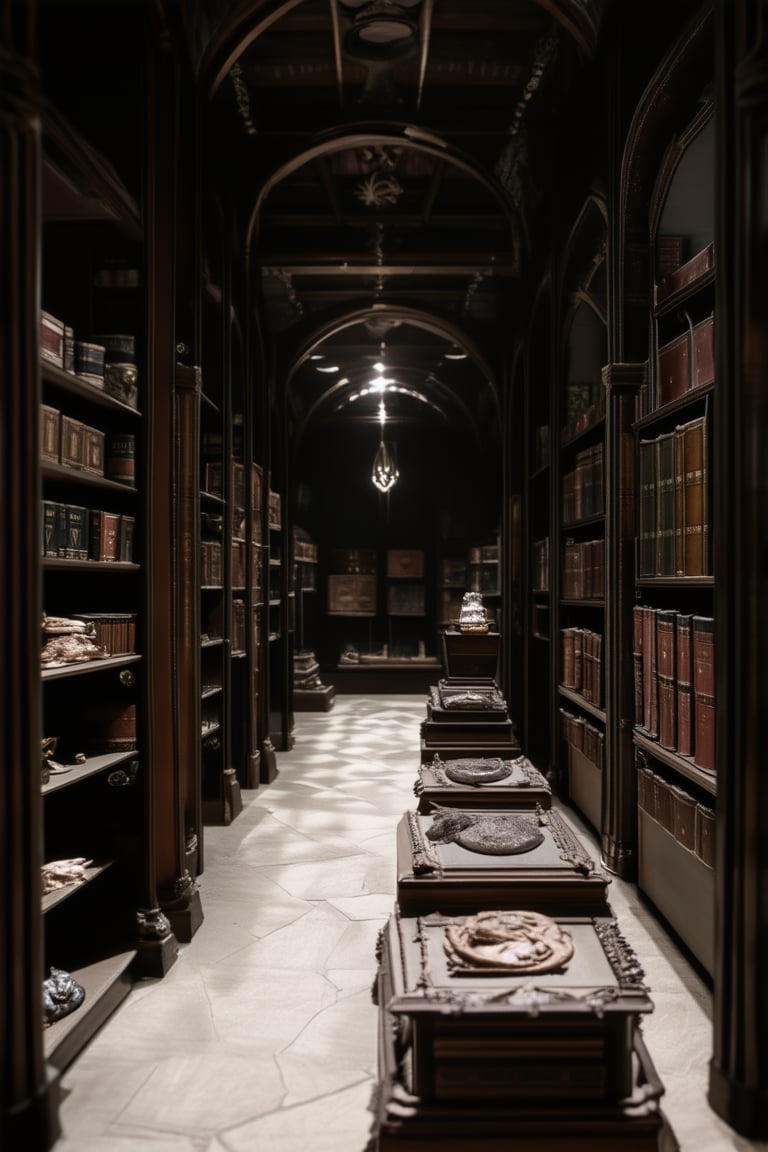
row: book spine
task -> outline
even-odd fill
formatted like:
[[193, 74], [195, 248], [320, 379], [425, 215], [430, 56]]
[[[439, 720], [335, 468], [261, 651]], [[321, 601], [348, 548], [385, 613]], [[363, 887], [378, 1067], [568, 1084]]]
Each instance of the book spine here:
[[134, 558], [134, 543], [136, 518], [132, 515], [122, 514], [120, 518], [119, 539], [118, 557], [121, 562], [133, 562]]
[[561, 631], [562, 655], [562, 679], [563, 685], [569, 688], [575, 688], [574, 667], [574, 647], [573, 628], [566, 628]]
[[684, 448], [685, 470], [684, 488], [685, 494], [684, 574], [688, 576], [708, 575], [708, 547], [709, 525], [708, 490], [708, 434], [706, 416], [685, 424], [685, 444]]
[[102, 562], [115, 562], [118, 558], [118, 547], [120, 524], [120, 514], [102, 510], [90, 510], [90, 559]]
[[58, 503], [54, 501], [42, 500], [42, 529], [41, 552], [43, 556], [55, 557], [59, 555], [60, 539], [59, 534], [60, 516]]
[[656, 484], [657, 506], [657, 529], [656, 574], [664, 576], [674, 575], [675, 569], [674, 479], [675, 472], [674, 457], [674, 432], [659, 435], [657, 442], [657, 473]]
[[715, 720], [714, 621], [712, 617], [692, 616], [693, 701], [694, 741], [694, 760], [699, 767], [707, 771], [715, 772]]
[[674, 574], [679, 577], [685, 575], [685, 458], [684, 453], [685, 435], [683, 426], [677, 426], [674, 431]]
[[655, 442], [651, 440], [641, 440], [639, 446], [639, 577], [653, 576], [656, 574], [655, 559], [656, 518], [655, 474]]
[[66, 524], [64, 550], [64, 558], [81, 560], [89, 558], [88, 541], [88, 512], [85, 507], [74, 505], [66, 505]]
[[644, 609], [642, 605], [633, 605], [633, 658], [634, 680], [634, 723], [638, 726], [644, 726], [643, 697], [643, 627]]
[[105, 468], [107, 476], [112, 480], [132, 486], [136, 484], [136, 439], [134, 434], [110, 434], [107, 439]]
[[659, 609], [656, 613], [657, 665], [659, 729], [659, 744], [673, 751], [676, 747], [676, 681], [675, 658], [675, 625], [676, 611]]
[[574, 690], [581, 693], [583, 686], [584, 656], [584, 634], [582, 629], [578, 628], [573, 628], [574, 652]]
[[692, 678], [691, 615], [678, 614], [676, 627], [677, 648], [677, 750], [679, 754], [689, 756], [693, 754], [692, 733]]
[[658, 734], [657, 723], [656, 639], [656, 631], [655, 610], [650, 607], [644, 607], [643, 634], [642, 652], [643, 656], [643, 725], [649, 737], [656, 739]]

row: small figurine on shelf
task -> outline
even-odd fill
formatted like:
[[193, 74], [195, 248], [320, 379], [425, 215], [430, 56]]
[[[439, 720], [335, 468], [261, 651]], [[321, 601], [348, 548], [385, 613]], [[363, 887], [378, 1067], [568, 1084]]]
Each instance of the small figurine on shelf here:
[[458, 623], [459, 631], [467, 633], [487, 633], [490, 629], [486, 610], [482, 602], [482, 595], [477, 592], [466, 592], [463, 597]]
[[79, 1007], [85, 999], [85, 990], [74, 978], [71, 974], [64, 970], [51, 967], [49, 978], [43, 981], [43, 1026], [47, 1027], [70, 1013]]

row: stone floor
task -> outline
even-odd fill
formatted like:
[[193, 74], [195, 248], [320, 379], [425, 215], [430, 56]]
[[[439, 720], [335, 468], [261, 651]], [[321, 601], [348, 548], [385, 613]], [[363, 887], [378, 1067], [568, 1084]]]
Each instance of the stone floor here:
[[[413, 806], [424, 696], [340, 696], [330, 713], [297, 713], [295, 749], [278, 755], [279, 776], [271, 785], [244, 794], [244, 810], [229, 827], [205, 829], [205, 867], [199, 881], [205, 921], [164, 979], [141, 982], [62, 1078], [62, 1135], [55, 1152], [276, 1152], [363, 1152], [370, 1137], [369, 1103], [376, 1080], [376, 1009], [371, 998], [377, 935], [393, 908], [395, 889], [395, 825]], [[646, 1043], [665, 1088], [663, 1108], [682, 1152], [768, 1151], [768, 1144], [742, 1140], [712, 1113], [706, 1101], [712, 1023], [707, 989], [632, 886], [614, 879], [608, 895], [623, 932], [642, 962], [655, 1008], [642, 1024]], [[596, 846], [574, 813], [562, 810], [596, 857]]]

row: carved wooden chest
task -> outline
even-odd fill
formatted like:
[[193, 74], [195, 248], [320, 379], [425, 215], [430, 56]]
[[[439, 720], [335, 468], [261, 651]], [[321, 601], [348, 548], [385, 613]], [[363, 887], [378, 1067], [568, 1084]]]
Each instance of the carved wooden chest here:
[[[676, 1143], [661, 1141], [665, 1123], [659, 1104], [663, 1089], [641, 1037], [640, 1021], [653, 1007], [640, 966], [612, 918], [562, 916], [551, 920], [545, 932], [571, 945], [567, 960], [539, 974], [499, 970], [494, 964], [462, 967], [461, 949], [478, 918], [435, 914], [410, 919], [394, 913], [379, 936], [379, 966], [374, 996], [379, 1008], [379, 1082], [373, 1103], [372, 1149], [405, 1152], [571, 1152], [657, 1152]], [[496, 912], [485, 914], [491, 925], [515, 930], [514, 920], [501, 923]], [[520, 913], [522, 937], [533, 924], [532, 914]], [[490, 930], [488, 948], [496, 947]]]
[[406, 812], [397, 828], [397, 898], [402, 915], [422, 915], [437, 909], [445, 913], [473, 912], [483, 908], [524, 908], [552, 914], [609, 915], [608, 879], [557, 811], [539, 808], [507, 810], [454, 809], [433, 805], [431, 813]]
[[443, 759], [439, 754], [427, 754], [419, 768], [413, 791], [419, 799], [419, 811], [428, 812], [432, 803], [446, 804], [454, 807], [499, 808], [533, 807], [537, 804], [544, 808], [551, 807], [551, 787], [543, 775], [537, 770], [529, 759], [523, 756], [494, 755], [470, 756], [460, 753], [456, 756]]

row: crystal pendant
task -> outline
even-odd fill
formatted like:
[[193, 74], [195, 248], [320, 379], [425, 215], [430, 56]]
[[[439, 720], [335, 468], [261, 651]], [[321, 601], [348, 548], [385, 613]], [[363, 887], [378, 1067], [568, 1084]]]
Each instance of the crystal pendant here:
[[381, 440], [374, 460], [372, 472], [372, 480], [377, 489], [383, 493], [388, 492], [394, 485], [399, 477], [399, 473], [393, 456], [387, 447], [383, 440]]

